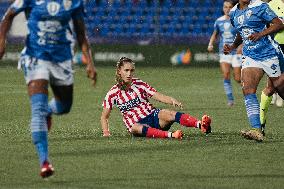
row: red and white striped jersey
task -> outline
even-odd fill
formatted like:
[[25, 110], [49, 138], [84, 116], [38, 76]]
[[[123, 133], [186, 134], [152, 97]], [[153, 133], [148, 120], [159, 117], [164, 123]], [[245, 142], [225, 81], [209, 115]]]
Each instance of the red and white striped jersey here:
[[130, 130], [133, 124], [137, 123], [138, 121], [152, 113], [155, 109], [152, 104], [148, 100], [148, 98], [152, 97], [157, 91], [152, 87], [148, 84], [137, 78], [133, 78], [131, 85], [126, 91], [119, 88], [119, 84], [114, 85], [108, 92], [103, 102], [103, 107], [105, 108], [112, 109], [114, 105], [118, 107], [123, 117], [123, 120], [128, 130]]

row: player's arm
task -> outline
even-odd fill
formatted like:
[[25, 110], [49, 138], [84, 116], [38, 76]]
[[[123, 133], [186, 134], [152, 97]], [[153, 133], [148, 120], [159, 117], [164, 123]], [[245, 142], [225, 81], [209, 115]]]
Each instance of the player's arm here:
[[218, 32], [216, 31], [214, 31], [211, 36], [210, 39], [207, 50], [209, 51], [207, 52], [213, 52], [214, 46], [214, 44], [217, 38]]
[[109, 137], [110, 135], [109, 127], [109, 123], [108, 121], [110, 116], [111, 110], [112, 109], [104, 108], [103, 109], [101, 116], [101, 125], [103, 133], [104, 138], [105, 137]]
[[87, 61], [86, 71], [89, 78], [93, 80], [92, 81], [93, 85], [95, 85], [97, 80], [97, 74], [96, 70], [94, 66], [92, 54], [89, 43], [86, 36], [86, 31], [84, 21], [81, 19], [73, 19], [74, 28], [77, 38], [78, 44], [81, 49], [83, 54]]
[[17, 14], [16, 12], [11, 9], [8, 9], [5, 14], [1, 22], [0, 27], [0, 59], [2, 58], [5, 52], [6, 42], [6, 40], [7, 34], [10, 29], [14, 18]]
[[274, 18], [271, 22], [271, 23], [270, 27], [269, 27], [258, 33], [255, 33], [251, 34], [248, 38], [252, 41], [256, 41], [265, 36], [268, 35], [279, 32], [280, 31], [284, 29], [284, 25], [281, 20], [278, 17]]
[[239, 32], [236, 34], [236, 36], [232, 45], [226, 44], [224, 45], [223, 50], [224, 54], [229, 54], [232, 50], [236, 49], [239, 45], [241, 45], [243, 41], [242, 42], [242, 38]]
[[174, 98], [173, 97], [167, 96], [158, 92], [155, 92], [153, 96], [151, 97], [154, 99], [158, 101], [162, 102], [166, 104], [168, 104], [182, 108], [182, 106], [183, 106], [181, 102], [180, 102]]

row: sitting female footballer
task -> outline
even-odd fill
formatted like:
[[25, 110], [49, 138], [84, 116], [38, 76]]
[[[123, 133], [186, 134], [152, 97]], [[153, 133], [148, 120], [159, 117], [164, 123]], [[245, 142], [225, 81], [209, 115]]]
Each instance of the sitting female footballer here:
[[118, 107], [123, 117], [123, 120], [128, 131], [135, 136], [140, 136], [154, 138], [171, 138], [182, 139], [183, 134], [181, 130], [178, 130], [172, 133], [168, 131], [173, 123], [175, 122], [186, 127], [192, 127], [201, 129], [202, 132], [207, 134], [211, 132], [211, 118], [206, 115], [203, 116], [201, 121], [194, 117], [188, 114], [173, 111], [165, 109], [157, 109], [150, 103], [148, 99], [151, 98], [161, 102], [182, 108], [182, 103], [171, 97], [162, 94], [156, 91], [155, 89], [145, 82], [137, 78], [134, 78], [135, 64], [130, 58], [123, 57], [117, 62], [116, 77], [116, 83], [108, 92], [103, 102], [103, 109], [101, 117], [101, 124], [103, 132], [103, 136], [107, 137], [110, 136], [109, 125], [108, 120], [112, 109], [115, 104]]

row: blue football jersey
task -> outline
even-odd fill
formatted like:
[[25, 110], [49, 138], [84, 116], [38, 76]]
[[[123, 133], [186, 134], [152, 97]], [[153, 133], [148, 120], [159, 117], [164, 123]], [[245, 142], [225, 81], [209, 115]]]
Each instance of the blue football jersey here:
[[269, 8], [268, 4], [263, 2], [260, 0], [251, 1], [251, 4], [245, 9], [241, 11], [238, 7], [239, 3], [231, 9], [230, 13], [230, 17], [232, 25], [237, 29], [241, 36], [243, 40], [243, 55], [249, 57], [253, 59], [262, 61], [274, 57], [278, 56], [278, 45], [269, 35], [265, 36], [258, 40], [259, 41], [254, 42], [248, 39], [249, 36], [254, 33], [258, 33], [266, 29], [266, 25], [270, 23], [273, 19], [278, 16]]
[[16, 12], [27, 11], [27, 9], [29, 13], [28, 18], [28, 25], [29, 33], [26, 39], [26, 49], [25, 54], [35, 57], [39, 59], [50, 61], [57, 63], [72, 59], [72, 51], [70, 46], [71, 42], [70, 35], [70, 26], [69, 24], [72, 19], [84, 19], [84, 6], [82, 0], [17, 0], [9, 7]]
[[[214, 31], [216, 31], [219, 35], [219, 54], [223, 54], [223, 48], [224, 44], [232, 44], [235, 38], [237, 32], [235, 28], [231, 25], [230, 19], [226, 19], [226, 17], [224, 16], [222, 16], [216, 20], [214, 24]], [[236, 50], [230, 53], [232, 54], [236, 54]]]

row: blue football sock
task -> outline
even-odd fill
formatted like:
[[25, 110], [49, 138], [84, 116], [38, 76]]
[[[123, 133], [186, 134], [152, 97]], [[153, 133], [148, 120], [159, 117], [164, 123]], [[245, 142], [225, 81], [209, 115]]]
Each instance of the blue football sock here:
[[232, 92], [232, 88], [231, 81], [227, 79], [224, 79], [223, 83], [224, 87], [225, 93], [227, 96], [227, 100], [231, 102], [234, 101], [233, 93]]
[[44, 161], [48, 161], [48, 147], [47, 130], [47, 126], [46, 117], [48, 113], [47, 111], [48, 107], [48, 96], [45, 94], [40, 93], [38, 94], [32, 95], [30, 98], [32, 113], [31, 126], [32, 138], [38, 154], [40, 163], [42, 165]]
[[32, 132], [32, 136], [33, 142], [35, 145], [39, 158], [40, 165], [41, 165], [46, 161], [48, 160], [48, 145], [47, 132], [43, 131], [41, 132]]
[[249, 95], [245, 95], [245, 103], [247, 114], [251, 127], [260, 129], [259, 128], [261, 127], [260, 119], [260, 115], [259, 104], [256, 94], [247, 94]]
[[144, 126], [143, 125], [142, 132], [142, 136], [146, 137], [148, 131], [148, 127]]

